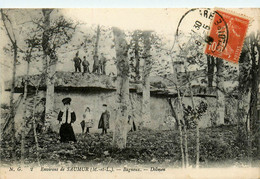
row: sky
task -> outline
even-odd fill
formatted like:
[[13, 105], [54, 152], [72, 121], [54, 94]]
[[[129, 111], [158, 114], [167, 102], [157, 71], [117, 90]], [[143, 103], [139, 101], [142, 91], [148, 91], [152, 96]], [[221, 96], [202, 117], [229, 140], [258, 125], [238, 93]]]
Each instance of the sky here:
[[[166, 44], [166, 48], [170, 49], [174, 42], [174, 37], [177, 27], [177, 25], [181, 18], [189, 9], [185, 8], [172, 9], [170, 8], [128, 8], [124, 9], [116, 8], [84, 8], [76, 9], [74, 8], [70, 9], [59, 9], [58, 13], [69, 19], [82, 23], [79, 30], [71, 43], [77, 44], [79, 40], [83, 39], [84, 34], [89, 32], [93, 34], [94, 33], [93, 29], [99, 24], [105, 27], [118, 27], [125, 31], [144, 30], [151, 30], [163, 36]], [[0, 40], [1, 85], [1, 90], [3, 90], [3, 82], [11, 78], [12, 57], [9, 55], [4, 53], [3, 49], [9, 41], [3, 28], [0, 30], [1, 42]], [[260, 18], [260, 9], [230, 9], [237, 13], [246, 15], [252, 19], [252, 23], [248, 29], [248, 33], [260, 28], [259, 22]], [[28, 28], [26, 24], [19, 26], [20, 22], [25, 22], [31, 18], [39, 15], [31, 9], [27, 11], [25, 9], [13, 17], [14, 26], [18, 25], [21, 29], [15, 29], [18, 33], [23, 28]], [[60, 55], [60, 60], [64, 63], [60, 63], [57, 67], [57, 70], [68, 71], [74, 70], [73, 63], [71, 60], [74, 56], [76, 52], [71, 50], [70, 52], [64, 53]], [[103, 45], [101, 49], [107, 56], [107, 58], [111, 59], [115, 56], [115, 52], [111, 52], [109, 48], [113, 42], [105, 37], [103, 35]], [[193, 16], [189, 16], [186, 20], [185, 28], [189, 29], [198, 17], [198, 13]], [[25, 63], [21, 63], [18, 67], [17, 75], [22, 75], [26, 72]], [[83, 49], [79, 49], [81, 58], [88, 53]], [[23, 45], [23, 39], [26, 35], [22, 34], [19, 43]], [[111, 63], [111, 71], [116, 70]], [[4, 27], [2, 23], [0, 23], [0, 27]]]

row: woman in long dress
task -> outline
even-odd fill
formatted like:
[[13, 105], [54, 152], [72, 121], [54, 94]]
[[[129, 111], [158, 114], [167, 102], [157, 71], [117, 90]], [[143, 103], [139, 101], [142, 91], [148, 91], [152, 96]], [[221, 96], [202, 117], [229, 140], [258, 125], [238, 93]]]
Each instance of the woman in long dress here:
[[61, 123], [60, 132], [59, 130], [60, 136], [60, 141], [63, 142], [67, 142], [71, 141], [76, 142], [76, 140], [74, 132], [72, 126], [72, 122], [73, 124], [76, 120], [76, 115], [75, 113], [70, 106], [71, 100], [71, 98], [64, 98], [62, 101], [64, 105], [64, 109], [59, 111], [58, 118], [59, 123]]
[[83, 115], [83, 120], [85, 120], [86, 133], [87, 133], [91, 132], [88, 130], [93, 127], [93, 119], [92, 114], [89, 107], [86, 107], [85, 111]]

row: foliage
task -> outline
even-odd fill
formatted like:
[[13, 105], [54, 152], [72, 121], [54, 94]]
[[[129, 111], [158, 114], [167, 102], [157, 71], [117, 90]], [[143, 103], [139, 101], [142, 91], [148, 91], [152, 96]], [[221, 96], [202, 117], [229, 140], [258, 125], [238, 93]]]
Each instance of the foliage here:
[[129, 50], [128, 54], [129, 58], [130, 76], [130, 80], [132, 80], [137, 81], [141, 79], [140, 70], [141, 72], [140, 65], [141, 58], [143, 51], [143, 47], [142, 49], [143, 44], [141, 40], [142, 36], [142, 31], [138, 30], [137, 30], [130, 34], [131, 37], [132, 35], [131, 41], [130, 39]]
[[[151, 164], [162, 165], [172, 167], [181, 167], [181, 157], [180, 153], [178, 131], [164, 131], [142, 130], [129, 133], [127, 141], [127, 147], [122, 150], [112, 148], [111, 144], [112, 140], [112, 133], [108, 133], [108, 135], [102, 136], [96, 133], [88, 135], [86, 134], [78, 134], [76, 135], [78, 142], [74, 144], [70, 143], [60, 144], [58, 134], [52, 133], [38, 134], [39, 142], [41, 164], [49, 164], [60, 165], [65, 164], [69, 165], [74, 163], [95, 164], [101, 164], [105, 165], [110, 164], [127, 164], [144, 165]], [[238, 133], [235, 126], [221, 126], [223, 127], [201, 129], [201, 155], [200, 159], [202, 167], [210, 167], [214, 166], [221, 167], [219, 164], [228, 164], [228, 166], [244, 166], [246, 156], [245, 145], [238, 143], [236, 137]], [[31, 164], [36, 163], [36, 153], [33, 136], [32, 132], [27, 136], [26, 145], [26, 164]], [[188, 133], [189, 143], [188, 148], [192, 165], [194, 165], [196, 156], [195, 151], [196, 135], [195, 137], [193, 129], [187, 131]], [[1, 157], [3, 164], [7, 164], [9, 161], [10, 152], [8, 147], [10, 142], [4, 139], [1, 143]], [[19, 157], [19, 149], [16, 151]], [[16, 142], [19, 144], [20, 140]]]
[[200, 104], [195, 107], [195, 109], [193, 109], [190, 105], [186, 106], [184, 105], [186, 104], [183, 104], [184, 116], [184, 120], [186, 125], [188, 129], [195, 128], [196, 126], [196, 120], [200, 120], [202, 116], [207, 110], [207, 104], [205, 102], [201, 101]]
[[1, 108], [5, 110], [9, 109], [11, 107], [6, 103], [1, 103]]
[[[164, 37], [160, 35], [155, 32], [145, 31], [136, 30], [136, 31], [129, 33], [130, 42], [129, 47], [129, 52], [128, 57], [129, 55], [130, 71], [130, 80], [135, 81], [141, 80], [142, 76], [140, 75], [143, 71], [145, 75], [149, 74], [153, 75], [162, 76], [169, 75], [171, 72], [171, 67], [169, 51], [167, 49], [166, 44], [162, 41], [164, 41]], [[149, 46], [149, 50], [149, 54], [146, 54], [147, 50], [147, 46]], [[148, 32], [149, 33], [150, 33], [149, 39], [147, 37]], [[148, 42], [149, 40], [149, 45], [144, 44]]]
[[74, 27], [72, 22], [71, 21], [66, 19], [62, 16], [57, 17], [59, 18], [49, 19], [47, 18], [48, 16], [52, 11], [52, 10], [43, 9], [44, 18], [45, 20], [38, 23], [39, 28], [40, 26], [40, 30], [39, 32], [43, 34], [41, 39], [43, 40], [41, 42], [44, 53], [49, 56], [51, 60], [50, 63], [55, 63], [57, 60], [57, 50], [62, 46], [70, 42], [75, 31], [76, 26]]

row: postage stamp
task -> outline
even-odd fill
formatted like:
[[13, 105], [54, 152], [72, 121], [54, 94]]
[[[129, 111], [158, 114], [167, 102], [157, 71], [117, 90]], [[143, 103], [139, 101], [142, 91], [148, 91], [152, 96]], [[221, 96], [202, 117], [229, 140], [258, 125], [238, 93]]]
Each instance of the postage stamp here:
[[250, 19], [244, 16], [231, 13], [221, 9], [216, 9], [215, 11], [215, 15], [211, 25], [211, 29], [209, 35], [210, 39], [212, 39], [212, 42], [206, 44], [205, 53], [234, 63], [238, 63], [243, 44], [246, 34], [250, 21]]

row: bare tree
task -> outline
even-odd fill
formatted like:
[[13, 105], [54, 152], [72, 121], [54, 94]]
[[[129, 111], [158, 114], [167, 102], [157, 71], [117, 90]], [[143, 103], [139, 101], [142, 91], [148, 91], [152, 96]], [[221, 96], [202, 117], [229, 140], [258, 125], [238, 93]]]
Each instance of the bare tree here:
[[44, 76], [45, 78], [44, 72], [43, 74], [39, 76], [39, 79], [37, 84], [33, 84], [34, 87], [35, 85], [35, 94], [33, 100], [33, 107], [32, 120], [33, 118], [32, 124], [34, 136], [35, 143], [36, 147], [36, 151], [37, 161], [38, 165], [40, 166], [39, 148], [38, 137], [37, 138], [36, 123], [36, 107], [37, 103], [36, 102], [39, 90], [40, 85], [43, 79]]
[[49, 129], [52, 129], [52, 123], [54, 108], [54, 85], [55, 79], [56, 65], [58, 61], [57, 51], [62, 45], [66, 44], [71, 40], [72, 36], [72, 35], [75, 31], [77, 24], [73, 26], [72, 22], [69, 21], [60, 16], [59, 18], [53, 20], [53, 22], [51, 25], [51, 20], [50, 16], [53, 11], [53, 9], [42, 9], [43, 17], [44, 17], [43, 24], [37, 23], [42, 29], [43, 32], [42, 37], [42, 46], [44, 57], [45, 66], [46, 72], [46, 112], [45, 117], [47, 125]]
[[100, 26], [98, 25], [97, 29], [96, 40], [94, 48], [94, 55], [97, 56], [98, 54], [98, 47], [100, 35]]
[[[173, 115], [177, 121], [178, 128], [179, 132], [180, 146], [182, 162], [182, 168], [185, 168], [185, 158], [186, 160], [185, 154], [183, 148], [183, 133], [182, 126], [181, 117], [179, 109], [178, 110], [178, 111], [174, 109], [174, 106], [173, 108], [171, 97], [168, 102], [169, 102], [171, 109], [173, 113]], [[180, 107], [179, 104], [178, 107]]]
[[[258, 157], [259, 156], [260, 148], [259, 135], [260, 137], [259, 131], [260, 127], [259, 120], [257, 117], [257, 103], [259, 90], [260, 72], [260, 55], [259, 57], [260, 49], [260, 33], [259, 31], [256, 33], [251, 33], [249, 37], [250, 39], [250, 53], [252, 64], [251, 74], [252, 78], [251, 88], [250, 107], [250, 109], [249, 114], [251, 122], [251, 127], [249, 122], [248, 126], [252, 128], [252, 132], [255, 137], [251, 140], [254, 140], [256, 144], [258, 153]], [[250, 129], [249, 131], [249, 137], [250, 135]], [[258, 56], [258, 60], [257, 58]]]
[[13, 62], [12, 77], [12, 81], [10, 99], [10, 115], [9, 115], [11, 123], [11, 130], [12, 148], [12, 156], [14, 160], [16, 159], [16, 155], [15, 150], [16, 147], [15, 142], [15, 123], [14, 118], [15, 114], [14, 109], [14, 91], [15, 87], [16, 71], [17, 58], [18, 50], [17, 42], [12, 23], [10, 19], [7, 14], [8, 13], [5, 13], [3, 9], [1, 9], [1, 13], [2, 19], [4, 26], [5, 30], [10, 41], [12, 45], [13, 55]]
[[208, 69], [207, 71], [208, 75], [207, 73], [208, 79], [208, 87], [212, 87], [213, 85], [214, 74], [215, 60], [213, 56], [209, 55], [207, 55], [207, 65]]
[[[46, 77], [47, 75], [46, 82], [46, 109], [45, 118], [46, 122], [52, 121], [50, 120], [53, 118], [51, 118], [53, 107], [54, 109], [54, 76], [56, 65], [56, 60], [52, 50], [51, 48], [50, 39], [51, 41], [50, 32], [50, 14], [52, 13], [53, 9], [42, 9], [42, 11], [44, 18], [43, 26], [42, 45], [44, 57], [43, 56], [44, 67], [46, 70]], [[52, 124], [48, 124], [50, 128], [51, 128]], [[51, 58], [53, 58], [54, 56], [54, 59]]]
[[21, 163], [24, 164], [25, 146], [25, 126], [27, 118], [27, 110], [28, 102], [27, 98], [29, 81], [30, 65], [32, 60], [36, 58], [33, 57], [33, 52], [34, 54], [35, 50], [40, 49], [40, 39], [37, 38], [37, 30], [33, 32], [31, 32], [29, 33], [34, 35], [32, 37], [25, 40], [27, 45], [27, 50], [25, 50], [25, 54], [24, 59], [27, 63], [27, 68], [26, 73], [24, 78], [25, 80], [24, 84], [23, 103], [23, 117], [21, 129], [21, 138], [22, 136], [21, 143]]
[[30, 69], [30, 63], [31, 62], [27, 61], [27, 68], [25, 78], [24, 90], [23, 97], [23, 116], [21, 130], [21, 164], [24, 164], [25, 146], [25, 127], [26, 119], [27, 105], [27, 101], [28, 85], [28, 77]]
[[95, 73], [99, 73], [100, 68], [99, 66], [98, 51], [98, 47], [100, 35], [100, 27], [98, 24], [96, 35], [96, 39], [94, 47], [94, 56], [93, 71], [91, 72]]
[[[247, 118], [246, 123], [248, 147], [248, 156], [250, 163], [252, 159], [252, 142], [254, 142], [257, 148], [257, 152], [259, 153], [260, 147], [259, 134], [259, 130], [260, 126], [259, 123], [259, 119], [257, 119], [257, 103], [259, 90], [260, 72], [260, 59], [259, 55], [260, 51], [260, 43], [259, 45], [260, 37], [260, 33], [259, 31], [256, 33], [252, 32], [246, 39], [245, 42], [245, 46], [242, 52], [242, 56], [245, 59], [241, 59], [239, 63], [240, 63], [241, 68], [240, 81], [240, 90], [242, 90], [246, 92], [249, 92], [248, 88], [249, 90], [250, 88], [250, 96], [249, 109]], [[249, 64], [250, 69], [244, 65]]]
[[225, 93], [224, 82], [224, 78], [223, 74], [224, 72], [224, 68], [223, 59], [217, 58], [216, 59], [217, 74], [216, 78], [217, 96], [217, 116], [218, 124], [224, 124], [225, 112]]

